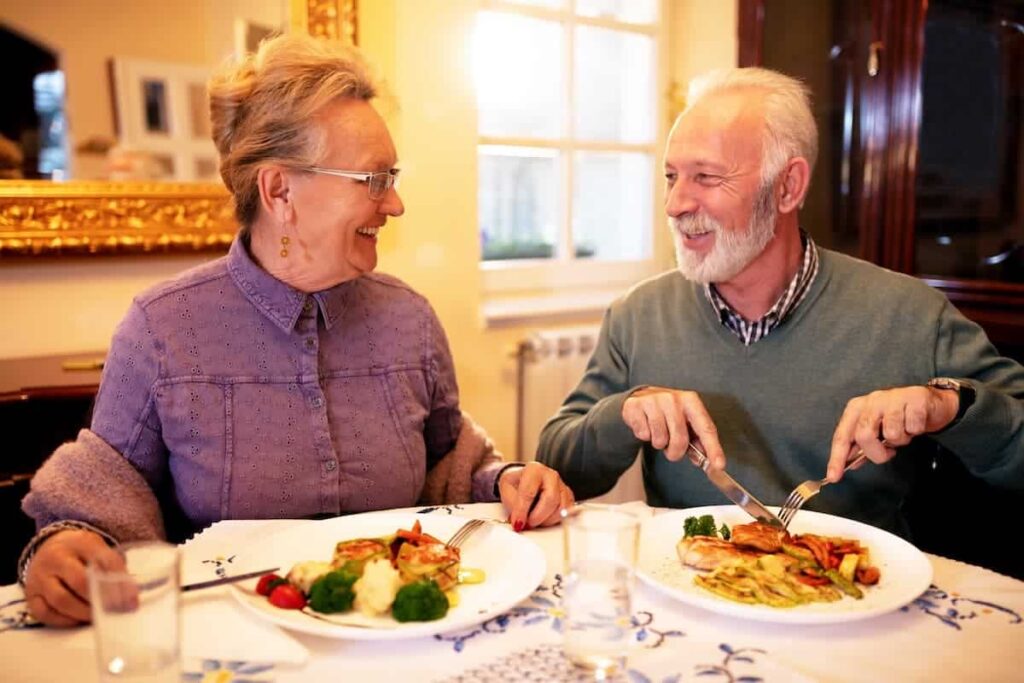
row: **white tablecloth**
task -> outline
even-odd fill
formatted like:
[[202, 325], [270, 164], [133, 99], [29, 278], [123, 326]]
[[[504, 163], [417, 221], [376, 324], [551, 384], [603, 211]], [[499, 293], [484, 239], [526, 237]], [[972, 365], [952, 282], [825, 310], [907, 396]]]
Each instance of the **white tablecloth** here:
[[[634, 648], [626, 677], [628, 681], [1024, 681], [1024, 668], [1016, 651], [1024, 642], [1024, 583], [981, 568], [929, 555], [934, 571], [933, 588], [911, 604], [888, 615], [845, 624], [804, 626], [760, 623], [717, 614], [675, 602], [645, 586], [637, 587]], [[545, 550], [549, 574], [533, 595], [508, 613], [459, 632], [398, 642], [346, 641], [279, 630], [241, 609], [222, 587], [184, 595], [184, 680], [221, 682], [306, 681], [544, 681], [573, 680], [573, 674], [560, 653], [561, 532], [556, 528], [525, 532]], [[0, 587], [0, 678], [4, 681], [92, 681], [97, 677], [91, 628], [65, 630], [22, 627], [24, 606], [18, 586]], [[244, 566], [237, 553], [267, 534], [289, 526], [316, 523], [298, 520], [221, 522], [184, 544], [184, 582], [259, 568]], [[418, 509], [423, 514], [448, 514], [494, 519], [505, 516], [498, 504]], [[628, 504], [641, 514], [653, 514], [645, 505]]]

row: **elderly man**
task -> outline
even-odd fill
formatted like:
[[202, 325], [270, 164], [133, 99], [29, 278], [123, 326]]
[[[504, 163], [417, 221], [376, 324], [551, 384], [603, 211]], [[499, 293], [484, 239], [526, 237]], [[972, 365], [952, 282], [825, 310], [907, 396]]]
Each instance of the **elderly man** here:
[[[808, 506], [907, 534], [900, 506], [914, 485], [913, 451], [935, 451], [936, 442], [954, 452], [974, 475], [1004, 487], [1024, 489], [1024, 368], [998, 354], [980, 328], [960, 314], [941, 294], [915, 279], [818, 247], [800, 227], [798, 213], [806, 194], [817, 151], [817, 134], [805, 87], [791, 78], [763, 69], [732, 69], [711, 74], [691, 84], [688, 107], [672, 128], [665, 152], [666, 210], [677, 253], [678, 269], [643, 282], [613, 304], [605, 315], [600, 339], [583, 379], [542, 432], [537, 458], [558, 470], [580, 498], [606, 492], [642, 449], [645, 486], [650, 504], [685, 507], [726, 501], [683, 456], [691, 440], [699, 441], [715, 468], [725, 467], [766, 503], [779, 505], [799, 481], [825, 476], [844, 482], [812, 500]], [[843, 474], [843, 467], [862, 450], [872, 462]]]

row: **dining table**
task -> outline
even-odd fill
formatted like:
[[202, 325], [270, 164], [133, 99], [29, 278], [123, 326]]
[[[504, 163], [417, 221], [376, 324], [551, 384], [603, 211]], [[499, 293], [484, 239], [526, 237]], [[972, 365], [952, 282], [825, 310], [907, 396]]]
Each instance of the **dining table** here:
[[[791, 623], [749, 618], [681, 601], [645, 581], [635, 584], [628, 665], [616, 677], [629, 683], [691, 681], [1023, 681], [1024, 673], [1020, 652], [1024, 641], [1024, 582], [980, 567], [925, 553], [932, 570], [930, 583], [919, 596], [876, 616], [823, 623]], [[511, 607], [475, 623], [405, 639], [348, 639], [282, 628], [245, 607], [228, 585], [181, 594], [181, 680], [226, 683], [337, 681], [447, 682], [466, 681], [588, 681], [586, 674], [574, 668], [561, 650], [565, 619], [559, 602], [564, 589], [563, 532], [555, 526], [524, 531], [521, 537], [539, 547], [545, 564], [539, 584]], [[8, 683], [99, 680], [92, 626], [55, 629], [35, 624], [27, 614], [20, 586], [0, 586], [0, 679]], [[213, 524], [181, 545], [183, 583], [213, 579], [256, 569], [246, 558], [267, 539], [325, 522], [321, 520], [229, 520]], [[398, 511], [425, 522], [438, 515], [506, 522], [507, 516], [499, 503], [414, 507]], [[645, 519], [672, 512], [636, 501], [615, 506]], [[671, 549], [678, 538], [664, 539]]]

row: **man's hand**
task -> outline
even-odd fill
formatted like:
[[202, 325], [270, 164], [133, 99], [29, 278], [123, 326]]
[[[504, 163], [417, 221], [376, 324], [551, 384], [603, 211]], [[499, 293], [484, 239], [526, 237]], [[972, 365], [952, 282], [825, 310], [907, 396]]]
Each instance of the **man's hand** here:
[[510, 513], [509, 521], [517, 532], [522, 530], [557, 524], [561, 519], [560, 510], [571, 508], [574, 503], [573, 492], [562, 481], [558, 472], [538, 462], [529, 462], [525, 467], [509, 469], [502, 473], [498, 483], [501, 500], [505, 508]]
[[877, 391], [849, 400], [834, 433], [828, 467], [828, 479], [833, 482], [841, 480], [844, 466], [853, 453], [859, 449], [874, 463], [884, 463], [895, 456], [896, 447], [908, 444], [915, 436], [939, 431], [953, 421], [958, 411], [959, 398], [956, 392], [924, 386], [912, 386]]
[[44, 541], [37, 549], [31, 561], [25, 583], [26, 604], [29, 612], [35, 619], [47, 625], [64, 627], [89, 622], [91, 618], [85, 567], [91, 560], [111, 570], [124, 569], [124, 559], [108, 546], [101, 536], [89, 530], [67, 530], [58, 532]]
[[725, 467], [725, 456], [717, 435], [717, 429], [705, 407], [696, 392], [657, 387], [646, 387], [633, 392], [623, 405], [622, 418], [639, 440], [651, 442], [652, 447], [663, 450], [668, 460], [677, 461], [683, 457], [692, 438], [702, 445], [711, 467], [720, 469]]

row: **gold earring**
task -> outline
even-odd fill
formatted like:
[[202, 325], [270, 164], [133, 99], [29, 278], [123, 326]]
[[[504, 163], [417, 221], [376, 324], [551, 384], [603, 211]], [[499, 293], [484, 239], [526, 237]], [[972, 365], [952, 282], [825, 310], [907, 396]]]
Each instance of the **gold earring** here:
[[282, 258], [288, 258], [288, 251], [287, 247], [290, 242], [289, 236], [282, 236], [280, 240], [281, 244], [281, 249], [280, 254]]

